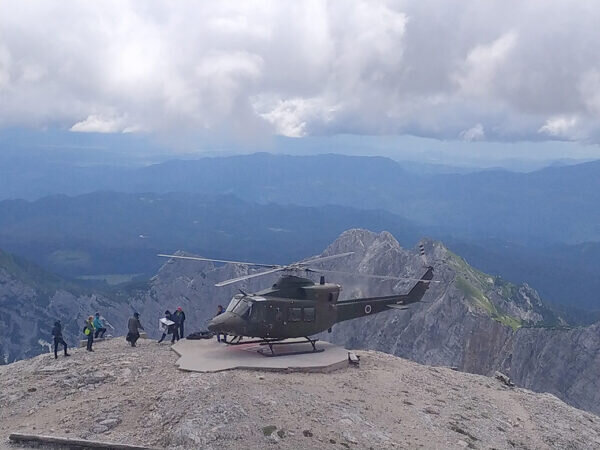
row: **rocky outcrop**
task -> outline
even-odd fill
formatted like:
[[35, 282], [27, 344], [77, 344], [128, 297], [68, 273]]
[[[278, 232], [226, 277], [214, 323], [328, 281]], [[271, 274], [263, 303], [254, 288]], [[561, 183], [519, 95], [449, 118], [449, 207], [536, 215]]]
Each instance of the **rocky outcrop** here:
[[11, 432], [40, 434], [179, 450], [190, 449], [321, 449], [325, 448], [386, 449], [410, 448], [439, 449], [484, 448], [507, 449], [587, 449], [600, 447], [600, 418], [567, 405], [553, 395], [534, 393], [524, 389], [510, 387], [494, 378], [458, 372], [447, 368], [425, 366], [379, 352], [359, 351], [360, 365], [326, 373], [257, 372], [240, 370], [201, 374], [179, 371], [174, 363], [177, 357], [168, 344], [141, 339], [137, 348], [130, 348], [121, 338], [98, 343], [93, 355], [82, 349], [74, 350], [71, 357], [55, 360], [48, 354], [0, 367], [0, 449]]
[[[508, 374], [518, 385], [540, 392], [550, 392], [576, 406], [598, 413], [600, 409], [600, 335], [600, 325], [568, 329], [564, 320], [546, 306], [535, 291], [527, 285], [516, 286], [501, 279], [479, 272], [439, 243], [425, 241], [428, 263], [435, 267], [434, 279], [441, 282], [431, 286], [423, 302], [404, 312], [392, 311], [334, 326], [332, 335], [324, 337], [336, 343], [355, 348], [379, 350], [426, 364], [449, 366], [468, 372], [490, 375], [498, 369]], [[362, 230], [349, 230], [330, 246], [325, 253], [356, 250], [351, 260], [334, 262], [347, 271], [375, 273], [387, 275], [417, 276], [422, 265], [417, 252], [404, 250], [388, 233], [375, 234]], [[404, 285], [360, 280], [350, 276], [337, 281], [353, 287], [344, 293], [346, 298], [361, 295], [381, 295], [385, 292], [406, 290]]]

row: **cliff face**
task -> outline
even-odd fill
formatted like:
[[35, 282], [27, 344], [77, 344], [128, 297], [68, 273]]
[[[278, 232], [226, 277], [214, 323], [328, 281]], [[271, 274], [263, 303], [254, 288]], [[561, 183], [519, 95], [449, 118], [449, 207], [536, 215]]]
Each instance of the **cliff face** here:
[[519, 386], [526, 386], [536, 391], [552, 393], [564, 399], [569, 403], [577, 407], [598, 413], [600, 412], [600, 381], [598, 377], [600, 370], [600, 323], [594, 325], [567, 330], [526, 328], [517, 330], [507, 342], [496, 361], [499, 367], [503, 367]]
[[104, 296], [68, 283], [55, 276], [44, 271], [33, 265], [0, 251], [0, 364], [5, 364], [16, 360], [33, 356], [48, 351], [52, 340], [51, 331], [55, 320], [60, 319], [63, 324], [63, 335], [69, 345], [75, 345], [79, 338], [84, 319], [101, 308], [106, 316], [110, 316], [116, 326], [122, 327], [124, 321], [120, 319], [127, 307]]

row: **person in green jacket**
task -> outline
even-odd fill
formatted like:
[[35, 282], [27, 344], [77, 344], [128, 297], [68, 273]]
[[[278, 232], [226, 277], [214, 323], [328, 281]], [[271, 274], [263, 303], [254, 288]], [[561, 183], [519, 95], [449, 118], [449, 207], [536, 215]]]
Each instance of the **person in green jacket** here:
[[83, 328], [83, 332], [84, 334], [87, 338], [87, 348], [86, 346], [87, 351], [93, 351], [92, 346], [94, 337], [94, 333], [95, 329], [93, 323], [93, 316], [89, 316], [88, 320], [85, 323]]

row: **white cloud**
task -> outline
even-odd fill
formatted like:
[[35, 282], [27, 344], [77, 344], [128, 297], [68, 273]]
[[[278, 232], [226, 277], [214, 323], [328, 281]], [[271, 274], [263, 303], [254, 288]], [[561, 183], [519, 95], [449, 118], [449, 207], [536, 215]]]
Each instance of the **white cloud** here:
[[270, 0], [202, 2], [188, 0], [144, 2], [108, 0], [101, 3], [70, 0], [0, 2], [0, 126], [56, 126], [79, 131], [119, 132], [141, 130], [177, 136], [183, 131], [246, 136], [277, 134], [300, 136], [337, 134], [411, 134], [448, 139], [535, 140], [542, 138], [596, 140], [600, 133], [600, 5], [594, 2], [527, 1], [507, 0], [446, 2], [442, 0], [334, 1], [277, 2]]
[[112, 133], [125, 132], [125, 127], [123, 126], [124, 120], [119, 118], [107, 118], [97, 115], [90, 115], [85, 120], [78, 122], [71, 127], [69, 131], [78, 132]]
[[478, 123], [473, 127], [463, 131], [459, 134], [461, 139], [467, 142], [485, 140], [485, 133], [484, 128], [482, 124]]
[[498, 38], [489, 44], [480, 44], [475, 46], [468, 54], [459, 72], [454, 75], [454, 77], [459, 86], [461, 91], [467, 95], [492, 95], [494, 92], [494, 86], [495, 78], [499, 76], [498, 71], [502, 65], [507, 63], [511, 50], [517, 45], [517, 33], [513, 31], [509, 31]]
[[569, 138], [575, 137], [574, 132], [578, 124], [578, 119], [574, 116], [556, 116], [548, 119], [543, 126], [538, 129], [539, 133], [542, 133], [552, 137]]

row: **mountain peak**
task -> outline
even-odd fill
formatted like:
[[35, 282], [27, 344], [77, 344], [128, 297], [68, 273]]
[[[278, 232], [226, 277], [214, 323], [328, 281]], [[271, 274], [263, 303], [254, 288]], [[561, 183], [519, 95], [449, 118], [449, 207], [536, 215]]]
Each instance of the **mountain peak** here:
[[358, 352], [361, 367], [341, 369], [333, 373], [262, 373], [241, 370], [202, 374], [179, 371], [175, 365], [176, 355], [168, 345], [141, 339], [136, 348], [129, 347], [123, 338], [96, 343], [94, 354], [76, 348], [68, 359], [46, 355], [0, 367], [0, 435], [16, 432], [60, 436], [172, 449], [221, 448], [265, 448], [273, 444], [282, 449], [337, 447], [356, 448], [467, 448], [541, 448], [579, 448], [600, 446], [600, 418], [569, 406], [553, 396], [508, 387], [497, 379], [457, 372], [448, 368], [430, 367], [373, 351]]

